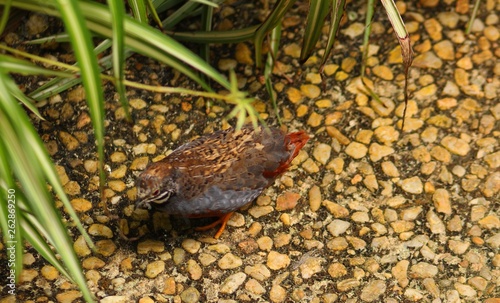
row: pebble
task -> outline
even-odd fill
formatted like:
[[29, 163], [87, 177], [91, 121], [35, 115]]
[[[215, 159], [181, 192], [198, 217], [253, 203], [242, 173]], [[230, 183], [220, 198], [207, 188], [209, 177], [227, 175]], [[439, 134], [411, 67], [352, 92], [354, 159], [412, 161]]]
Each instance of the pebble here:
[[364, 157], [367, 154], [368, 148], [364, 145], [360, 143], [356, 142], [352, 142], [346, 147], [345, 152], [346, 154], [355, 159], [359, 159]]
[[324, 165], [326, 165], [327, 161], [329, 160], [332, 148], [330, 145], [322, 143], [321, 143], [317, 145], [316, 145], [313, 151], [313, 155], [315, 159], [319, 162]]
[[315, 212], [320, 208], [322, 199], [320, 187], [316, 185], [313, 185], [309, 191], [309, 204], [311, 211]]
[[360, 296], [361, 300], [365, 301], [366, 302], [372, 302], [378, 299], [381, 295], [385, 293], [386, 289], [386, 282], [382, 280], [373, 280], [368, 283], [362, 290]]
[[248, 213], [255, 218], [259, 218], [268, 214], [274, 211], [274, 209], [273, 207], [268, 205], [266, 206], [261, 206], [255, 205], [248, 210]]
[[376, 162], [380, 160], [389, 155], [393, 154], [395, 151], [393, 148], [385, 145], [381, 145], [377, 143], [372, 143], [369, 148], [369, 152], [371, 161]]
[[419, 177], [415, 176], [415, 177], [408, 178], [401, 181], [401, 188], [406, 192], [413, 194], [421, 194], [423, 191], [423, 186], [422, 182]]
[[194, 303], [199, 302], [200, 296], [200, 294], [198, 290], [194, 287], [190, 287], [186, 289], [179, 295], [182, 301], [182, 302], [189, 303]]
[[146, 266], [145, 276], [151, 279], [153, 279], [156, 277], [165, 270], [165, 262], [161, 260], [157, 260], [159, 261], [154, 261], [150, 263]]
[[389, 67], [381, 65], [376, 65], [372, 70], [374, 74], [375, 75], [384, 80], [386, 80], [390, 81], [394, 79], [394, 76], [392, 71]]
[[308, 279], [312, 277], [316, 274], [321, 272], [323, 270], [322, 263], [324, 263], [325, 259], [317, 257], [308, 257], [300, 266], [300, 272], [303, 279]]
[[340, 220], [336, 219], [335, 219], [327, 226], [327, 230], [335, 237], [337, 237], [346, 232], [348, 228], [349, 228], [351, 224], [347, 221]]
[[301, 198], [301, 195], [297, 193], [291, 192], [286, 192], [278, 196], [278, 197], [276, 201], [276, 210], [279, 211], [289, 210], [295, 208], [299, 199]]
[[457, 255], [461, 255], [465, 253], [469, 247], [470, 246], [470, 242], [466, 242], [450, 239], [448, 242], [448, 246], [449, 248], [453, 253]]
[[241, 272], [237, 272], [237, 273], [231, 275], [223, 281], [223, 282], [220, 287], [220, 291], [221, 293], [230, 294], [234, 293], [244, 282], [246, 280], [247, 276], [245, 273]]
[[251, 293], [257, 296], [259, 296], [263, 295], [266, 291], [266, 290], [257, 280], [253, 279], [249, 279], [245, 285], [245, 289]]
[[462, 156], [466, 156], [469, 152], [471, 148], [470, 147], [468, 143], [463, 140], [462, 139], [451, 136], [445, 136], [441, 141], [441, 145], [442, 145], [452, 153], [458, 155]]
[[88, 232], [89, 234], [93, 236], [98, 236], [105, 237], [109, 239], [113, 237], [113, 233], [111, 229], [108, 227], [102, 224], [93, 224], [89, 227]]
[[140, 254], [147, 254], [150, 252], [160, 253], [164, 251], [165, 249], [164, 244], [165, 243], [161, 241], [151, 240], [149, 239], [138, 243], [137, 248], [137, 253]]
[[243, 264], [243, 262], [241, 258], [231, 253], [226, 253], [218, 262], [218, 266], [222, 269], [233, 269], [239, 267]]
[[271, 275], [271, 271], [263, 264], [254, 264], [256, 265], [246, 266], [244, 270], [246, 274], [259, 281], [264, 281], [268, 279]]
[[274, 284], [271, 289], [270, 292], [270, 298], [272, 302], [276, 303], [280, 303], [285, 301], [287, 294], [286, 290], [281, 286], [277, 284]]
[[458, 292], [461, 296], [472, 298], [477, 296], [477, 291], [472, 288], [471, 286], [457, 282], [454, 285], [454, 287]]
[[324, 200], [322, 204], [323, 204], [328, 211], [336, 218], [344, 218], [349, 216], [349, 212], [348, 209], [343, 206], [336, 203], [332, 202], [328, 200]]
[[420, 262], [410, 267], [410, 276], [414, 278], [431, 278], [437, 275], [438, 273], [438, 267], [434, 265], [430, 264], [426, 262]]
[[433, 48], [436, 53], [436, 55], [440, 58], [444, 60], [449, 60], [447, 61], [455, 60], [455, 54], [454, 47], [451, 41], [447, 40], [442, 40], [434, 45]]
[[439, 69], [442, 67], [443, 63], [441, 59], [435, 55], [433, 51], [429, 51], [417, 56], [416, 56], [414, 60], [412, 66], [420, 68]]
[[191, 259], [187, 261], [187, 266], [186, 268], [188, 272], [191, 279], [194, 280], [199, 280], [202, 276], [203, 272], [201, 267], [200, 266], [195, 260]]
[[393, 267], [391, 271], [395, 278], [398, 283], [399, 286], [404, 288], [409, 284], [409, 280], [407, 274], [408, 267], [409, 265], [409, 261], [407, 260], [401, 260]]
[[268, 267], [273, 270], [277, 270], [282, 269], [288, 267], [290, 263], [290, 259], [288, 255], [286, 254], [282, 254], [276, 251], [270, 251], [267, 258], [267, 267]]
[[432, 199], [437, 212], [439, 213], [443, 213], [449, 216], [452, 212], [451, 204], [450, 200], [450, 196], [447, 190], [443, 189], [439, 188], [441, 189], [436, 189], [436, 190], [433, 195]]
[[426, 218], [430, 229], [433, 234], [445, 234], [446, 232], [445, 226], [443, 222], [436, 213], [435, 214], [432, 210], [427, 213]]

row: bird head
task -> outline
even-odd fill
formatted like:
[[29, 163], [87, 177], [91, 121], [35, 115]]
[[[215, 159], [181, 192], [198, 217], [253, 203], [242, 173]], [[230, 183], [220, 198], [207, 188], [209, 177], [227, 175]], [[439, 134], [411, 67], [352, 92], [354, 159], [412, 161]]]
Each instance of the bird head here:
[[145, 171], [141, 174], [137, 180], [136, 184], [137, 188], [137, 198], [138, 202], [136, 204], [136, 208], [144, 208], [151, 209], [151, 203], [154, 203], [160, 205], [167, 202], [171, 195], [175, 193], [176, 189], [173, 181], [171, 177], [166, 177], [160, 178]]

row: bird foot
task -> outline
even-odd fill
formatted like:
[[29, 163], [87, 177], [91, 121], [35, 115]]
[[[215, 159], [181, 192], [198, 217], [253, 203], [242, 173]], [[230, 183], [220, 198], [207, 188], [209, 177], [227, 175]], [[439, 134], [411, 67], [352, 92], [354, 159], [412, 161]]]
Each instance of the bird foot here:
[[225, 228], [229, 219], [230, 219], [233, 214], [233, 211], [229, 213], [225, 214], [220, 217], [217, 220], [210, 224], [205, 226], [195, 228], [195, 230], [200, 231], [205, 231], [213, 228], [219, 225], [220, 225], [220, 227], [214, 237], [215, 239], [219, 239]]

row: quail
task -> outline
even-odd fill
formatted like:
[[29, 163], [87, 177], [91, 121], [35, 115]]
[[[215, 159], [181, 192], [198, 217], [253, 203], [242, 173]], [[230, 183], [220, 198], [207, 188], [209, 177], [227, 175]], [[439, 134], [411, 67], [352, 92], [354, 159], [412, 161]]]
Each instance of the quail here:
[[151, 204], [156, 208], [169, 214], [184, 216], [189, 218], [212, 217], [220, 217], [216, 222], [197, 230], [205, 230], [221, 225], [214, 238], [219, 238], [233, 212], [257, 198], [265, 188], [271, 185], [278, 176], [287, 170], [291, 162], [310, 138], [303, 130], [286, 134], [278, 128], [244, 126], [241, 130], [229, 129], [215, 132], [180, 146], [165, 158], [148, 166], [139, 176], [136, 183], [138, 200], [136, 207], [151, 209]]

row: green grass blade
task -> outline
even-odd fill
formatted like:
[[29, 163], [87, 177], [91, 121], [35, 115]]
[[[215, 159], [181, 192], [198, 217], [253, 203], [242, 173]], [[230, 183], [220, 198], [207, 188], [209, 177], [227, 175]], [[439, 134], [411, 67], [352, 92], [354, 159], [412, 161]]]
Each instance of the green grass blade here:
[[375, 5], [374, 0], [367, 0], [367, 10], [365, 22], [365, 27], [363, 43], [363, 52], [361, 66], [361, 78], [363, 78], [365, 74], [366, 66], [366, 62], [368, 58], [369, 46], [369, 39], [371, 31], [371, 26], [374, 13], [374, 7]]
[[[47, 178], [45, 166], [52, 164], [46, 153], [45, 148], [25, 113], [19, 105], [8, 92], [9, 91], [7, 83], [12, 81], [4, 72], [0, 71], [0, 115], [0, 140], [9, 144], [4, 144], [5, 152], [8, 156], [10, 167], [24, 191], [27, 202], [35, 217], [39, 219], [50, 235], [51, 244], [59, 252], [73, 279], [77, 283], [88, 301], [92, 301], [92, 297], [86, 285], [86, 281], [82, 273], [79, 261], [74, 252], [66, 229], [61, 220], [59, 213], [53, 203], [53, 197], [49, 194], [46, 183]], [[58, 179], [51, 181], [52, 186], [60, 184]], [[46, 158], [41, 161], [39, 157]]]
[[322, 28], [324, 24], [327, 15], [330, 9], [331, 0], [309, 0], [309, 10], [307, 18], [306, 25], [302, 47], [301, 52], [300, 59], [303, 63], [309, 57], [315, 46], [321, 34]]
[[259, 69], [262, 65], [262, 46], [264, 38], [267, 34], [269, 32], [281, 22], [284, 15], [295, 2], [297, 0], [278, 0], [278, 1], [270, 14], [266, 19], [259, 27], [255, 33], [254, 40], [256, 61], [256, 65]]
[[112, 44], [112, 53], [113, 69], [115, 80], [114, 84], [120, 97], [120, 102], [124, 110], [127, 121], [132, 122], [128, 101], [126, 97], [126, 91], [124, 83], [125, 75], [124, 77], [125, 59], [124, 36], [124, 29], [123, 22], [125, 14], [125, 8], [122, 1], [115, 1], [108, 1], [112, 18], [112, 27], [113, 31]]
[[331, 15], [331, 23], [327, 43], [323, 57], [320, 66], [320, 72], [322, 72], [327, 59], [330, 55], [334, 45], [336, 37], [339, 27], [342, 16], [345, 10], [345, 0], [333, 0]]
[[270, 51], [269, 51], [264, 70], [264, 74], [266, 89], [269, 95], [277, 118], [280, 125], [282, 124], [279, 110], [277, 104], [276, 95], [273, 89], [272, 80], [272, 73], [276, 57], [279, 49], [279, 45], [282, 32], [281, 24], [279, 24], [271, 31], [270, 40]]
[[[143, 0], [128, 0], [128, 3], [132, 11], [134, 18], [138, 21], [142, 23], [148, 23], [148, 19], [147, 15], [146, 4]], [[108, 2], [109, 5], [119, 5], [123, 7], [124, 8], [123, 2], [119, 1], [115, 1], [113, 0]], [[114, 2], [120, 2], [120, 4], [115, 4], [117, 3], [111, 4]], [[113, 11], [113, 8], [110, 9]]]
[[85, 24], [84, 18], [82, 14], [83, 9], [80, 5], [84, 2], [75, 2], [67, 0], [58, 0], [57, 2], [61, 16], [71, 40], [75, 55], [81, 71], [81, 76], [86, 94], [86, 98], [90, 113], [94, 131], [98, 153], [99, 160], [100, 184], [101, 194], [104, 187], [105, 181], [105, 175], [103, 167], [104, 159], [104, 96], [100, 74], [100, 70], [97, 63], [97, 59], [93, 52], [93, 46], [90, 34]]

